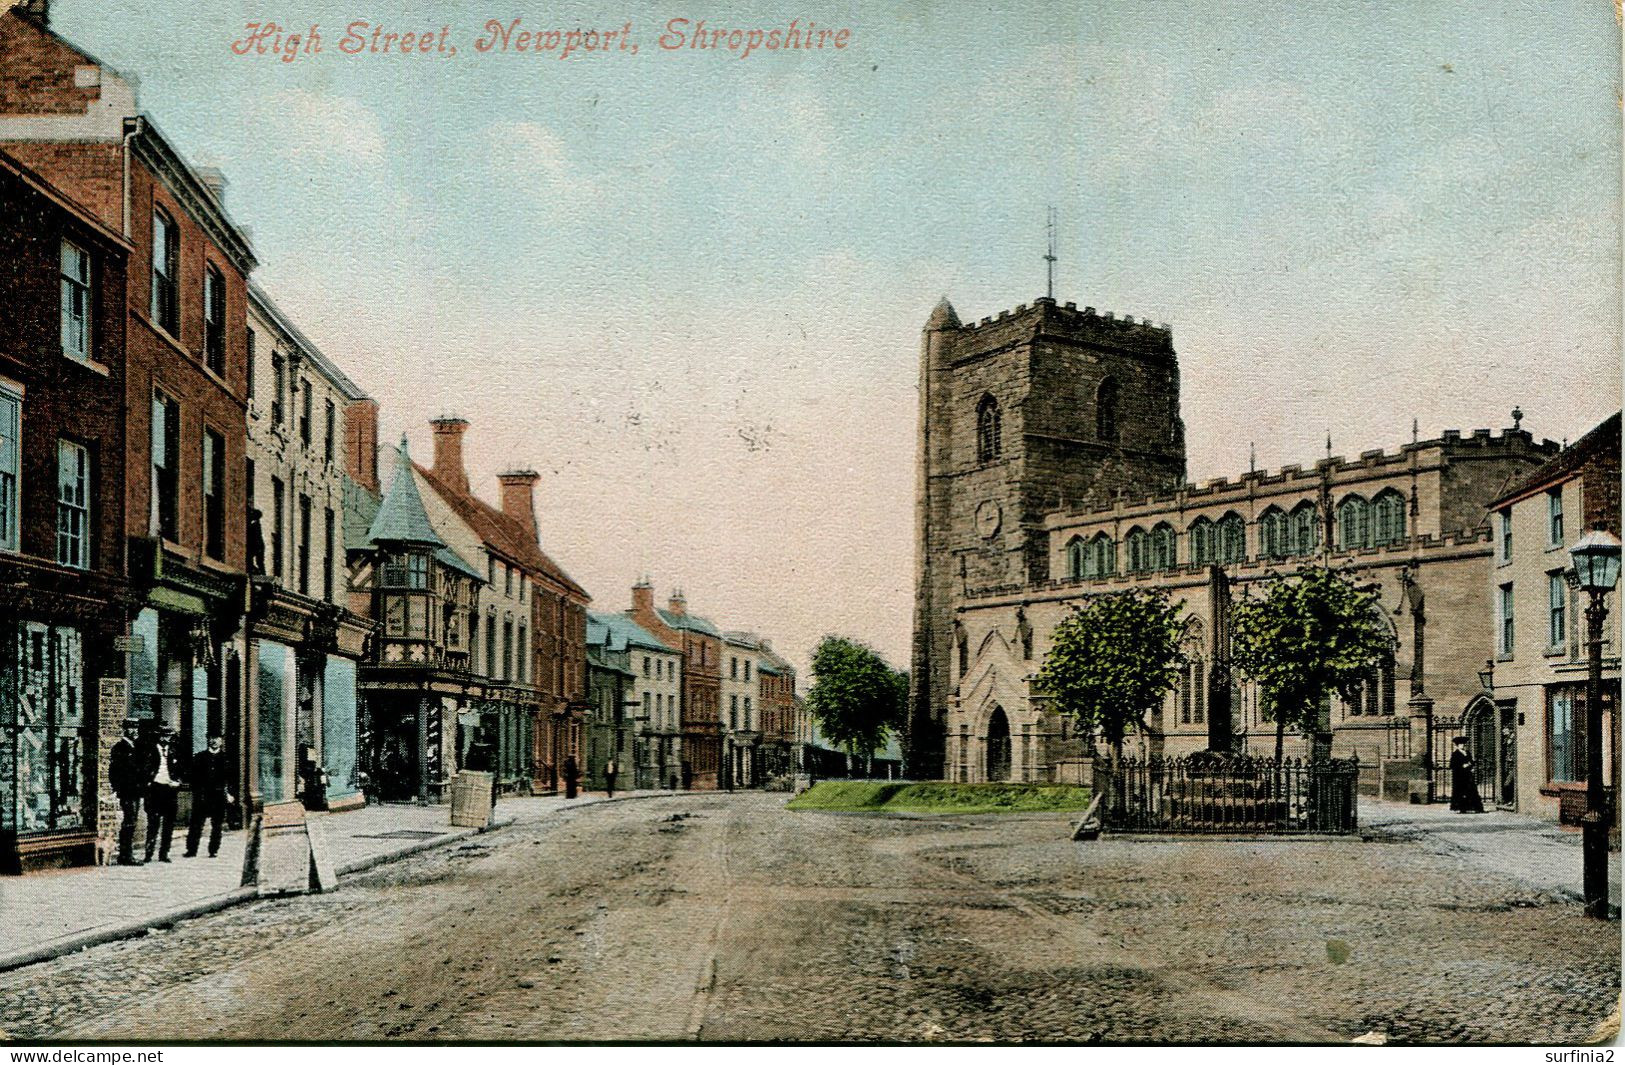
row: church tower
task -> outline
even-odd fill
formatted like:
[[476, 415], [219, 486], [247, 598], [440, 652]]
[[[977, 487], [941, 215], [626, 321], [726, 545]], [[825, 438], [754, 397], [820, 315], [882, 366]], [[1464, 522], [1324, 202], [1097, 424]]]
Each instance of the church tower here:
[[915, 606], [909, 713], [905, 753], [908, 774], [917, 779], [936, 779], [943, 773], [944, 719], [953, 684], [954, 624], [959, 606], [968, 596], [1041, 584], [1050, 580], [1043, 517], [1064, 505], [1110, 501], [1121, 490], [1140, 496], [1172, 490], [1185, 476], [1184, 430], [1179, 411], [1179, 371], [1169, 328], [1044, 299], [965, 326], [944, 297], [925, 324], [921, 339], [916, 497]]

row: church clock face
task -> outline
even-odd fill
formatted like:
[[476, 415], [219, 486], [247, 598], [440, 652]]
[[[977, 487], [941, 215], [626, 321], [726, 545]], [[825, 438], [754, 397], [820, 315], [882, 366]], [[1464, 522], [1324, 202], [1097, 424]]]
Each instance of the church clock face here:
[[1002, 508], [998, 502], [991, 500], [985, 500], [976, 507], [975, 516], [976, 530], [983, 539], [992, 539], [999, 531], [1002, 521]]

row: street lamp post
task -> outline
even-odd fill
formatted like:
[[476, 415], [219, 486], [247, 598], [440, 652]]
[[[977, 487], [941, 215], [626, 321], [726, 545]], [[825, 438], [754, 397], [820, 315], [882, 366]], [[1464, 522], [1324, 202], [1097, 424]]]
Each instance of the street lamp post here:
[[1586, 916], [1605, 919], [1609, 916], [1607, 862], [1607, 842], [1610, 819], [1602, 777], [1601, 683], [1603, 626], [1607, 616], [1606, 595], [1615, 587], [1620, 573], [1621, 543], [1617, 538], [1600, 529], [1593, 529], [1570, 549], [1579, 586], [1590, 594], [1587, 610], [1588, 667], [1586, 709], [1587, 810], [1582, 821], [1583, 883]]

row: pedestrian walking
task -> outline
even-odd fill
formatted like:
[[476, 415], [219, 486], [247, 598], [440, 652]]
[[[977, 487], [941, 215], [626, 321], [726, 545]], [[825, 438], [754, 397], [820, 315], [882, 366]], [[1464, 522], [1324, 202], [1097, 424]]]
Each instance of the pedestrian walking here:
[[1484, 807], [1476, 782], [1474, 770], [1476, 762], [1468, 750], [1467, 741], [1464, 737], [1456, 737], [1453, 742], [1454, 748], [1449, 760], [1452, 785], [1451, 810], [1460, 813], [1484, 813]]
[[567, 755], [563, 764], [563, 776], [565, 783], [566, 791], [565, 798], [570, 799], [577, 797], [577, 785], [579, 777], [579, 770], [573, 755]]
[[608, 798], [613, 798], [615, 785], [618, 769], [616, 762], [612, 760], [606, 764], [605, 772], [606, 782], [606, 792]]
[[159, 862], [170, 862], [169, 853], [176, 815], [178, 790], [183, 778], [179, 761], [176, 756], [173, 729], [162, 728], [147, 756], [147, 765], [151, 782], [148, 787], [146, 804], [147, 826], [145, 857], [149, 863], [157, 852]]
[[192, 805], [184, 856], [189, 858], [197, 855], [204, 824], [208, 822], [210, 828], [208, 857], [216, 857], [220, 846], [225, 810], [235, 800], [230, 792], [231, 770], [223, 750], [223, 738], [218, 735], [209, 735], [205, 747], [194, 755], [189, 776], [192, 792]]
[[109, 757], [108, 780], [120, 804], [121, 818], [118, 840], [117, 864], [128, 865], [140, 864], [134, 859], [133, 848], [137, 820], [150, 778], [146, 774], [144, 768], [144, 753], [138, 743], [139, 720], [129, 717], [122, 722], [122, 737], [114, 744]]

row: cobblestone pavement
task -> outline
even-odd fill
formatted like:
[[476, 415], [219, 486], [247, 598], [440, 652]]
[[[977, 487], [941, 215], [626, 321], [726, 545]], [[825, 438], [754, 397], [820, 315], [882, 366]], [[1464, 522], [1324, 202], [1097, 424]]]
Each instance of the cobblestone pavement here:
[[1619, 990], [1619, 925], [1583, 920], [1575, 903], [1460, 864], [1415, 842], [1069, 841], [1062, 817], [903, 819], [785, 812], [780, 795], [684, 795], [574, 809], [350, 878], [334, 894], [252, 904], [0, 975], [0, 1024], [18, 1039], [204, 1040], [977, 1040], [1343, 1042], [1375, 1030], [1392, 1041], [1573, 1043], [1606, 1036]]

